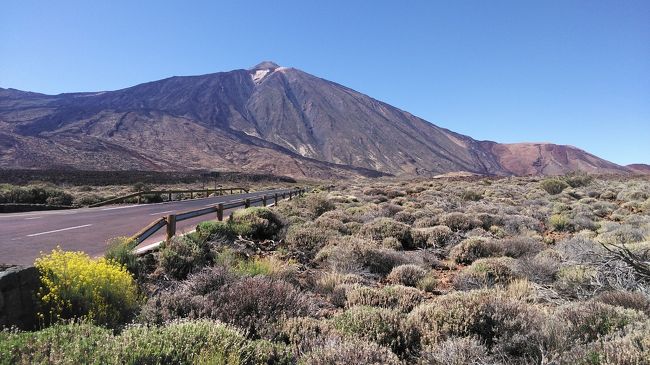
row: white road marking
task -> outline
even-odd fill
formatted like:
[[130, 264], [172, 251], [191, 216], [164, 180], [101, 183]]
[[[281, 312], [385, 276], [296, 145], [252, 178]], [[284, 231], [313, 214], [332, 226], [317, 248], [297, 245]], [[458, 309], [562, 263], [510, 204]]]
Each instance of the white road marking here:
[[157, 215], [165, 213], [169, 213], [174, 211], [172, 210], [167, 210], [169, 211], [165, 211], [154, 213], [149, 214], [150, 216]]
[[83, 225], [71, 227], [60, 229], [49, 231], [37, 233], [26, 235], [26, 237], [31, 237], [43, 235], [53, 233], [70, 230], [82, 228], [92, 226], [92, 224], [85, 224], [87, 225]]
[[25, 220], [29, 220], [38, 219], [42, 218], [42, 216], [37, 216], [39, 217], [35, 217], [25, 218]]
[[132, 205], [128, 206], [122, 206], [118, 207], [106, 208], [101, 209], [101, 211], [106, 211], [120, 209], [130, 208], [134, 207], [145, 206], [147, 205]]

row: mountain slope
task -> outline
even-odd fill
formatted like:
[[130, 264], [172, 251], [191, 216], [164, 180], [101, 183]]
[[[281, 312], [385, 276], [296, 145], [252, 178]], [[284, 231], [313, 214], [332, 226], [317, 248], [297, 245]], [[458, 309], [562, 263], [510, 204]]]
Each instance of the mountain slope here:
[[502, 145], [492, 142], [481, 142], [436, 126], [410, 114], [348, 88], [292, 68], [281, 67], [271, 62], [265, 62], [253, 68], [198, 76], [173, 77], [116, 91], [62, 94], [53, 96], [0, 88], [0, 167], [71, 167], [83, 169], [146, 169], [169, 170], [203, 168], [229, 170], [252, 169], [300, 177], [328, 177], [357, 176], [377, 173], [431, 175], [454, 171], [465, 171], [482, 174], [556, 174], [578, 169], [590, 171], [627, 172], [627, 168], [612, 164], [572, 147], [544, 145]]

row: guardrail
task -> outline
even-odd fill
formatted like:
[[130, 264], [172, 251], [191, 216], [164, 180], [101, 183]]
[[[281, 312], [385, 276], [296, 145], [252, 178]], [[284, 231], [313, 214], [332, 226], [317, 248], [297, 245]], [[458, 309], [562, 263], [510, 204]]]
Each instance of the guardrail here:
[[288, 198], [290, 200], [296, 196], [302, 196], [305, 192], [305, 188], [296, 188], [283, 193], [275, 193], [271, 195], [263, 195], [259, 197], [242, 199], [237, 201], [226, 203], [219, 203], [214, 206], [175, 214], [171, 214], [154, 221], [132, 236], [131, 239], [137, 244], [139, 244], [157, 232], [164, 227], [166, 227], [166, 240], [172, 239], [176, 232], [176, 223], [185, 220], [209, 214], [217, 213], [217, 220], [222, 221], [224, 218], [224, 211], [232, 208], [243, 207], [247, 208], [257, 203], [261, 202], [266, 207], [271, 200], [276, 206], [280, 199]]
[[244, 193], [249, 193], [248, 189], [241, 187], [232, 187], [234, 188], [200, 189], [172, 190], [162, 190], [142, 191], [114, 198], [90, 205], [87, 207], [97, 207], [110, 204], [121, 203], [128, 199], [137, 198], [137, 203], [140, 204], [144, 195], [168, 195], [168, 201], [172, 201], [172, 194], [190, 194], [190, 199], [193, 199], [195, 193], [199, 195], [204, 193], [206, 197], [211, 194], [214, 193], [218, 195], [224, 195], [229, 191], [231, 195], [235, 192]]

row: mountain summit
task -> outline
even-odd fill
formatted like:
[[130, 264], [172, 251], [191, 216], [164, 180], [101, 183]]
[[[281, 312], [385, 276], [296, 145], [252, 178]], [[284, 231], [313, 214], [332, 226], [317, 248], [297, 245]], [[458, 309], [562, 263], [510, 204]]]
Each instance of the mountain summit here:
[[264, 61], [251, 68], [251, 70], [255, 70], [272, 69], [270, 70], [276, 69], [280, 67], [279, 65], [271, 61]]
[[182, 170], [190, 169], [244, 170], [304, 177], [329, 177], [390, 174], [430, 175], [459, 171], [498, 175], [557, 174], [575, 170], [604, 173], [628, 173], [630, 169], [606, 161], [576, 148], [549, 144], [503, 144], [487, 141], [479, 141], [437, 126], [404, 111], [343, 86], [292, 68], [282, 67], [266, 60], [252, 68], [197, 76], [174, 77], [142, 84], [117, 91], [62, 94], [53, 96], [0, 88], [0, 168], [42, 168]]

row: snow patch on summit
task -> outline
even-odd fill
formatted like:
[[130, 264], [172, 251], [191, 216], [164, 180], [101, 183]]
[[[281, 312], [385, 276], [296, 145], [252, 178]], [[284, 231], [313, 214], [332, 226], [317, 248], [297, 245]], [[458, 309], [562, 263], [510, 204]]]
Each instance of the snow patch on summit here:
[[254, 74], [251, 75], [252, 79], [255, 84], [259, 84], [264, 77], [272, 71], [269, 69], [264, 69], [262, 70], [255, 70]]

